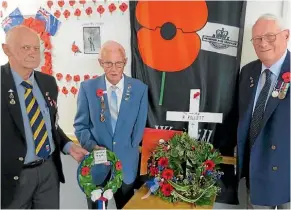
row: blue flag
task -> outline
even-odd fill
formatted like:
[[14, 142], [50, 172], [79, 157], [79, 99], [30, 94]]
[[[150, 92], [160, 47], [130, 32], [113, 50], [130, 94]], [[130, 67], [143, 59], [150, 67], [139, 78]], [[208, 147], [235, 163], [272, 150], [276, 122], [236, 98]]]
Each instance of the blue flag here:
[[8, 30], [9, 31], [12, 27], [22, 24], [22, 23], [24, 19], [24, 18], [19, 9], [20, 8], [16, 8], [13, 12], [8, 15], [10, 16], [8, 16], [3, 20], [1, 24], [3, 29], [4, 29], [4, 30], [6, 34]]
[[61, 22], [55, 17], [46, 10], [44, 8], [40, 8], [37, 12], [35, 19], [37, 19], [45, 22], [46, 32], [47, 32], [52, 36], [54, 36], [56, 33], [61, 24]]

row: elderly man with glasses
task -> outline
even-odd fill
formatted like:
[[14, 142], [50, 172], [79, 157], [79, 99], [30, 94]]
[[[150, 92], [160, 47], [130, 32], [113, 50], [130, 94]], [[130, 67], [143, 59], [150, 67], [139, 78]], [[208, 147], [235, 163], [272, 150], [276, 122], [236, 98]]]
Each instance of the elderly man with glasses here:
[[286, 46], [289, 39], [289, 30], [284, 27], [279, 19], [273, 15], [269, 14], [265, 14], [256, 21], [252, 29], [252, 42], [257, 55], [259, 59], [244, 66], [241, 71], [239, 86], [239, 113], [238, 138], [238, 161], [237, 174], [239, 179], [245, 177], [248, 191], [248, 208], [253, 209], [290, 209], [290, 89], [290, 53]]
[[[78, 97], [77, 112], [74, 125], [75, 129], [75, 133], [82, 146], [89, 151], [103, 147], [114, 152], [122, 162], [123, 176], [123, 183], [121, 187], [114, 196], [117, 208], [121, 209], [133, 195], [133, 186], [137, 174], [139, 158], [139, 145], [141, 141], [146, 123], [148, 108], [148, 87], [140, 81], [129, 77], [123, 73], [127, 60], [124, 48], [119, 43], [112, 41], [108, 41], [102, 47], [99, 60], [99, 63], [104, 70], [105, 74], [100, 77], [82, 82]], [[100, 164], [94, 166], [92, 170], [94, 184], [104, 186], [111, 176], [111, 167], [107, 164]], [[88, 198], [88, 209], [94, 209], [98, 207]]]

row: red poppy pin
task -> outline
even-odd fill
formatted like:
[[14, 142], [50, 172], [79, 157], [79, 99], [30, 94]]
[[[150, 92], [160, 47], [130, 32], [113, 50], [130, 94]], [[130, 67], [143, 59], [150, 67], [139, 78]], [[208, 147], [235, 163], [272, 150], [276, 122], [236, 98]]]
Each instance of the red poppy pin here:
[[289, 83], [290, 81], [290, 72], [286, 72], [282, 75], [282, 79], [283, 79], [285, 83]]
[[104, 95], [104, 91], [102, 89], [98, 89], [96, 92], [96, 94], [98, 97], [102, 97]]

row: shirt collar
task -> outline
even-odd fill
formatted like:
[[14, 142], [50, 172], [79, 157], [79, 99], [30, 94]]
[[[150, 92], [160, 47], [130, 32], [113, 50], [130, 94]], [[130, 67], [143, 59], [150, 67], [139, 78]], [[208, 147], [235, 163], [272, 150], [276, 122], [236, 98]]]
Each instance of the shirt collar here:
[[280, 73], [282, 65], [283, 65], [285, 59], [287, 54], [287, 50], [286, 50], [282, 57], [274, 64], [269, 68], [267, 68], [263, 63], [262, 66], [261, 74], [265, 69], [269, 69], [272, 73], [276, 75], [276, 77], [278, 77]]
[[[16, 87], [17, 86], [22, 85], [20, 84], [24, 81], [20, 75], [12, 69], [11, 68], [12, 75], [15, 82]], [[32, 86], [34, 86], [35, 79], [34, 78], [34, 71], [32, 71], [32, 73], [28, 80], [30, 81]]]
[[[123, 91], [124, 83], [124, 76], [122, 76], [121, 80], [115, 85], [117, 88], [118, 89], [121, 91]], [[111, 86], [115, 86], [114, 85], [110, 83], [106, 77], [105, 75], [105, 80], [107, 89], [111, 87]]]

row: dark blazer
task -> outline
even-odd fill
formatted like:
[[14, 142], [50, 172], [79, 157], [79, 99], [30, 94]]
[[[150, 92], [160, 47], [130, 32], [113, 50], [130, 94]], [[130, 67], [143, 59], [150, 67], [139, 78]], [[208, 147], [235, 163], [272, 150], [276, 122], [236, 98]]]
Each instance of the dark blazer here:
[[[26, 156], [26, 145], [25, 134], [21, 110], [16, 88], [9, 63], [1, 67], [1, 192], [1, 208], [5, 208], [12, 202], [15, 191], [18, 184], [18, 178], [22, 170], [25, 156]], [[56, 148], [52, 158], [58, 171], [60, 182], [65, 182], [60, 155], [60, 152], [67, 142], [71, 141], [64, 133], [58, 125], [57, 129], [55, 124], [57, 109], [54, 105], [51, 106], [48, 98], [45, 93], [48, 92], [51, 100], [57, 101], [58, 91], [56, 81], [54, 77], [35, 71], [35, 79], [48, 105], [50, 112], [52, 127], [52, 134]], [[9, 90], [14, 90], [14, 96], [15, 104], [11, 104], [9, 96], [10, 95]]]
[[[273, 206], [283, 204], [290, 201], [290, 86], [285, 99], [281, 99], [270, 96], [267, 103], [263, 119], [263, 124], [262, 129], [257, 138], [251, 150], [250, 155], [249, 174], [250, 180], [250, 193], [251, 203], [255, 205]], [[238, 167], [237, 176], [241, 178], [245, 170], [243, 170], [246, 160], [244, 157], [244, 152], [247, 145], [247, 140], [252, 114], [254, 100], [257, 87], [262, 66], [260, 61], [256, 60], [243, 67], [240, 75], [239, 98], [239, 114], [238, 139]], [[290, 52], [288, 51], [277, 80], [282, 80], [282, 74], [286, 72], [290, 72]]]

